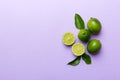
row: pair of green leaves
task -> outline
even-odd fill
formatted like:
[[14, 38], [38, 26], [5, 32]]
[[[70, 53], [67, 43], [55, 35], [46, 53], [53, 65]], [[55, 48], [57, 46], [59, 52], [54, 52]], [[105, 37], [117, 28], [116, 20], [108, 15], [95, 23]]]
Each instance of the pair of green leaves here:
[[[85, 53], [81, 56], [76, 57], [73, 61], [69, 62], [68, 65], [75, 66], [79, 64], [81, 59], [82, 58], [85, 62], [87, 64], [91, 64], [91, 60], [90, 56]], [[80, 29], [85, 29], [85, 25], [84, 21], [80, 15], [79, 14], [75, 14], [75, 25], [77, 29], [82, 30]]]
[[73, 61], [69, 62], [68, 65], [75, 66], [76, 66], [80, 63], [81, 57], [85, 62], [87, 64], [91, 64], [91, 60], [90, 56], [85, 53], [81, 56], [76, 57]]

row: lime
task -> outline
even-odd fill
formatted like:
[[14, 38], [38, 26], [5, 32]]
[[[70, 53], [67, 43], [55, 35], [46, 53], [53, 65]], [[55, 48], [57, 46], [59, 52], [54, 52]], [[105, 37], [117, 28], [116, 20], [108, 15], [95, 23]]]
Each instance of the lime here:
[[102, 46], [100, 41], [95, 39], [93, 39], [89, 41], [87, 47], [88, 52], [92, 54], [94, 54], [100, 50], [101, 46]]
[[73, 33], [69, 32], [68, 32], [64, 34], [62, 38], [63, 43], [66, 45], [72, 45], [75, 41], [75, 37]]
[[79, 43], [75, 43], [72, 47], [72, 53], [76, 56], [80, 56], [84, 54], [85, 52], [85, 48], [83, 44]]
[[99, 20], [95, 18], [90, 18], [90, 19], [87, 24], [87, 26], [91, 33], [96, 34], [100, 32], [101, 28], [101, 24]]
[[89, 30], [85, 29], [83, 29], [79, 31], [78, 36], [79, 39], [84, 42], [88, 42], [90, 38], [91, 35], [90, 34]]

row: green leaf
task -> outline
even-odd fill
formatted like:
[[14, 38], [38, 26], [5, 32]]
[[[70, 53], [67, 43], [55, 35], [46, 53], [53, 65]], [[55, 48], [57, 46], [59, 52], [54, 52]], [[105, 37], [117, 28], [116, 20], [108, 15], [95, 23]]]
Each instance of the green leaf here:
[[79, 14], [75, 14], [75, 25], [77, 29], [84, 29], [85, 27], [85, 26], [84, 22], [82, 18]]
[[82, 55], [82, 58], [85, 62], [87, 64], [91, 64], [91, 60], [90, 56], [85, 53]]
[[81, 56], [76, 57], [73, 61], [72, 61], [68, 63], [68, 65], [75, 66], [77, 66], [80, 62]]

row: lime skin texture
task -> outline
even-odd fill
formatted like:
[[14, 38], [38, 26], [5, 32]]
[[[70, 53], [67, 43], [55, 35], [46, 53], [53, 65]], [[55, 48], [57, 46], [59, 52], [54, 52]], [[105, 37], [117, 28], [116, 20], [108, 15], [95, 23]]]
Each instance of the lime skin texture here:
[[91, 36], [90, 31], [86, 29], [81, 29], [78, 34], [78, 38], [82, 41], [84, 42], [88, 42]]
[[95, 53], [98, 52], [101, 48], [102, 45], [100, 41], [101, 40], [93, 39], [89, 41], [87, 45], [87, 49], [89, 53], [93, 54], [97, 54]]
[[90, 32], [94, 34], [98, 34], [101, 30], [101, 25], [100, 21], [96, 18], [90, 18], [90, 19], [87, 24], [87, 26]]

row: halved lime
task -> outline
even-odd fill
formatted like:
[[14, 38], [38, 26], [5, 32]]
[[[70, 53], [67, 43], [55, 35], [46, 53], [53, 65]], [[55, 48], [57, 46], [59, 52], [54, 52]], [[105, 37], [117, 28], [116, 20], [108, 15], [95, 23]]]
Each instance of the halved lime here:
[[72, 53], [76, 56], [80, 56], [84, 54], [85, 52], [85, 46], [83, 44], [79, 43], [75, 43], [72, 47]]
[[73, 33], [69, 32], [68, 32], [64, 34], [62, 38], [63, 43], [66, 45], [72, 45], [75, 41], [75, 37]]

